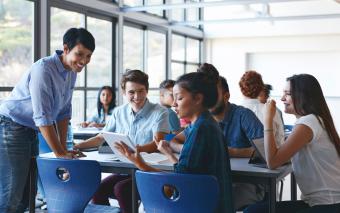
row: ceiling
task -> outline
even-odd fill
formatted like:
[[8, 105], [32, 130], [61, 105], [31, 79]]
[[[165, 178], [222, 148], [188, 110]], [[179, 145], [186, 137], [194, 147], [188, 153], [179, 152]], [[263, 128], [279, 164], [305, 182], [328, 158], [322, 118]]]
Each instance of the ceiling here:
[[[123, 7], [122, 10], [126, 12], [147, 11], [154, 9], [175, 10], [186, 8], [203, 8], [203, 21], [177, 22], [171, 22], [170, 25], [176, 26], [180, 25], [198, 26], [199, 23], [204, 29], [206, 38], [231, 37], [277, 36], [282, 36], [328, 34], [340, 34], [340, 4], [340, 0], [207, 0], [203, 1], [195, 0], [191, 0], [184, 3], [178, 3], [137, 7]], [[172, 2], [180, 2], [176, 0], [172, 0]]]
[[266, 36], [284, 36], [331, 34], [340, 34], [340, 4], [333, 0], [311, 0], [309, 1], [294, 1], [263, 4], [236, 5], [230, 6], [208, 7], [204, 8], [204, 17], [206, 21], [204, 25], [204, 30], [207, 37], [243, 37]]

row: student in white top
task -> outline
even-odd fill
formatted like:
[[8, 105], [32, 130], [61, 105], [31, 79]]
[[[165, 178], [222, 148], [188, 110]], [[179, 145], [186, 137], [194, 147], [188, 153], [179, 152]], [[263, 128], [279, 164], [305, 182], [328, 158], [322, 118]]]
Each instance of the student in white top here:
[[[267, 164], [269, 168], [274, 169], [291, 160], [295, 176], [302, 193], [300, 201], [288, 201], [278, 202], [276, 206], [277, 212], [286, 212], [313, 213], [319, 212], [336, 213], [340, 212], [340, 139], [335, 127], [328, 107], [319, 84], [315, 77], [307, 74], [301, 74], [288, 77], [282, 100], [285, 106], [285, 112], [296, 116], [297, 120], [292, 132], [284, 143], [278, 148], [275, 144], [275, 138], [273, 132], [273, 118], [276, 113], [276, 103], [272, 100], [266, 104], [264, 123], [264, 139]], [[262, 203], [248, 207], [245, 212], [268, 212], [266, 204]]]
[[[261, 122], [264, 124], [264, 109], [265, 105], [258, 100], [257, 98], [262, 91], [265, 87], [262, 78], [261, 74], [255, 71], [248, 71], [244, 73], [239, 82], [240, 89], [244, 97], [244, 99], [241, 105], [253, 111]], [[277, 146], [280, 146], [284, 141], [284, 127], [283, 122], [279, 113], [280, 112], [274, 114], [273, 121], [273, 128]]]

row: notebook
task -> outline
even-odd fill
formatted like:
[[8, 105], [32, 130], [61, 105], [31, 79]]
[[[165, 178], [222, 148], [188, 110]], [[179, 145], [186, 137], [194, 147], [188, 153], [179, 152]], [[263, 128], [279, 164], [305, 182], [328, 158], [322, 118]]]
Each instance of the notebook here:
[[[118, 133], [108, 132], [102, 132], [103, 136], [105, 140], [108, 144], [111, 149], [118, 159], [123, 162], [132, 162], [128, 159], [118, 151], [115, 147], [115, 143], [118, 142], [122, 142], [126, 144], [132, 151], [135, 151], [136, 149], [134, 145], [128, 135]], [[145, 162], [152, 164], [157, 164], [162, 163], [168, 161], [168, 159], [165, 155], [158, 153], [147, 153], [143, 152], [139, 154], [143, 157], [143, 158]]]

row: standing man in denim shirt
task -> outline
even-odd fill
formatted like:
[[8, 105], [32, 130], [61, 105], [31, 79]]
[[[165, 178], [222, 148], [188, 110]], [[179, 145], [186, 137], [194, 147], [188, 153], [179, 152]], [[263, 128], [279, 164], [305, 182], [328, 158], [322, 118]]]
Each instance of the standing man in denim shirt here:
[[64, 34], [63, 41], [63, 51], [58, 50], [51, 56], [43, 58], [34, 63], [31, 67], [22, 77], [13, 90], [9, 98], [4, 101], [0, 107], [0, 200], [0, 212], [12, 213], [13, 212], [23, 212], [28, 204], [28, 177], [31, 157], [38, 155], [38, 141], [36, 131], [40, 131], [57, 157], [62, 158], [75, 158], [78, 156], [73, 152], [68, 152], [66, 148], [66, 142], [67, 128], [71, 115], [71, 103], [73, 90], [75, 83], [77, 74], [89, 63], [93, 52], [95, 48], [95, 41], [93, 36], [86, 29], [80, 28], [71, 28]]

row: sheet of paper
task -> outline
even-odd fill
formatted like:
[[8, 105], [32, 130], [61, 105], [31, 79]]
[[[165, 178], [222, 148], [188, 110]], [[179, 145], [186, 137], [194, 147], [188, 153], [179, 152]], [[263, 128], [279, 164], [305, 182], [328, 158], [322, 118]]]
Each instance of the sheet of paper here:
[[145, 162], [152, 164], [156, 164], [164, 162], [168, 160], [168, 159], [164, 154], [158, 153], [149, 153], [144, 152], [140, 153], [143, 158]]

